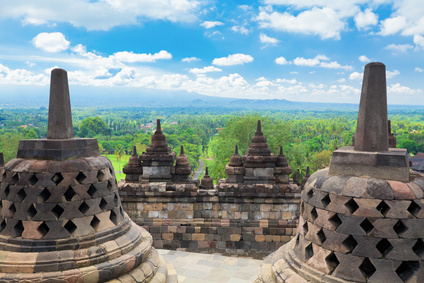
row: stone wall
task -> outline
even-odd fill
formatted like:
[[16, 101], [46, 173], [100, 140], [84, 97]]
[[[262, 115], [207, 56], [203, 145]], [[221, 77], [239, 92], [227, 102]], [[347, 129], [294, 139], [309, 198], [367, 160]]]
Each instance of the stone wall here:
[[216, 252], [224, 254], [235, 254], [260, 258], [274, 251], [287, 242], [295, 235], [300, 201], [298, 192], [272, 193], [246, 193], [220, 192], [215, 195], [200, 195], [196, 192], [149, 192], [131, 191], [127, 189], [120, 191], [123, 208], [136, 223], [146, 229], [153, 236], [155, 248], [178, 249], [195, 252]]

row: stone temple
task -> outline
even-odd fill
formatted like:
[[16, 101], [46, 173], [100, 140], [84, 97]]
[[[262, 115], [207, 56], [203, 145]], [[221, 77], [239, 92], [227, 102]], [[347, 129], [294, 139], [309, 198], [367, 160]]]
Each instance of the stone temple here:
[[389, 148], [385, 68], [383, 63], [370, 63], [365, 67], [354, 147], [344, 147], [334, 151], [329, 169], [323, 169], [310, 176], [303, 189], [297, 235], [294, 239], [269, 256], [262, 267], [256, 282], [398, 282], [423, 282], [424, 274], [424, 228], [424, 180], [423, 176], [410, 172], [407, 153], [404, 149]]
[[74, 139], [67, 76], [66, 70], [54, 69], [51, 75], [50, 98], [47, 140], [20, 140], [17, 157], [6, 164], [1, 172], [0, 251], [0, 282], [176, 282], [176, 277], [152, 246], [153, 242], [151, 235], [145, 230], [131, 221], [122, 207], [113, 168], [109, 160], [100, 155], [96, 139]]

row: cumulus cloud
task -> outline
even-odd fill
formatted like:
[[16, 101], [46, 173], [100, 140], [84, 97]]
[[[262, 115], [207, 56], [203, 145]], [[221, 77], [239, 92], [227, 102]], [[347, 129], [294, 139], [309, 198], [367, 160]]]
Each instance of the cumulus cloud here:
[[207, 29], [210, 29], [215, 27], [217, 26], [221, 26], [225, 24], [219, 21], [204, 21], [204, 22], [199, 25]]
[[411, 95], [412, 94], [416, 94], [424, 92], [420, 89], [412, 89], [406, 86], [403, 86], [399, 84], [401, 83], [397, 83], [395, 84], [391, 84], [387, 89], [387, 91], [390, 95], [390, 93], [407, 94]]
[[232, 54], [226, 57], [219, 58], [215, 58], [212, 63], [213, 65], [222, 66], [223, 66], [244, 65], [242, 64], [253, 62], [254, 58], [250, 55], [243, 54], [239, 53], [235, 54]]
[[349, 77], [350, 80], [362, 80], [363, 76], [363, 73], [355, 72], [354, 72], [350, 74]]
[[153, 54], [150, 53], [148, 54], [145, 53], [141, 54], [130, 52], [125, 51], [121, 52], [114, 53], [110, 58], [115, 59], [121, 62], [133, 63], [138, 62], [155, 62], [156, 60], [165, 59], [170, 59], [172, 58], [172, 54], [164, 50], [161, 50], [160, 52]]
[[417, 48], [421, 48], [424, 49], [424, 37], [420, 35], [415, 35], [413, 38], [414, 43], [415, 43]]
[[99, 1], [67, 1], [65, 10], [56, 0], [35, 1], [29, 0], [22, 0], [18, 1], [3, 1], [0, 11], [0, 17], [7, 18], [19, 19], [26, 24], [41, 24], [48, 23], [65, 22], [77, 27], [83, 27], [89, 30], [108, 30], [116, 26], [127, 25], [134, 25], [147, 20], [163, 20], [173, 22], [195, 22], [198, 18], [198, 13], [203, 7], [203, 2], [196, 0], [180, 0], [176, 1], [162, 0], [137, 0], [115, 1], [111, 0]]
[[390, 79], [400, 74], [401, 73], [397, 70], [393, 70], [395, 71], [386, 71], [386, 78], [389, 79]]
[[275, 45], [280, 42], [278, 39], [270, 37], [263, 33], [260, 34], [260, 39], [261, 43], [268, 45]]
[[317, 55], [316, 57], [312, 58], [308, 58], [298, 57], [294, 59], [292, 63], [295, 65], [300, 66], [316, 67], [320, 67], [334, 69], [342, 69], [349, 70], [353, 69], [352, 66], [344, 65], [344, 66], [339, 63], [336, 61], [330, 61], [330, 60], [327, 56], [323, 55]]
[[58, 52], [66, 50], [69, 48], [70, 42], [66, 40], [64, 35], [63, 34], [59, 32], [47, 33], [43, 32], [34, 37], [32, 41], [35, 47], [39, 48], [47, 52], [55, 53]]
[[231, 29], [232, 31], [240, 33], [244, 35], [245, 35], [249, 34], [249, 30], [246, 27], [242, 26], [233, 26]]
[[279, 65], [285, 65], [289, 63], [286, 59], [285, 57], [280, 57], [276, 58], [274, 62]]
[[409, 44], [391, 44], [387, 46], [386, 45], [385, 49], [390, 50], [395, 54], [400, 53], [406, 53], [408, 50], [413, 49], [413, 46]]
[[367, 63], [371, 61], [367, 56], [363, 55], [360, 55], [362, 56], [358, 56], [360, 57], [358, 58], [360, 62]]
[[201, 59], [196, 57], [188, 57], [184, 58], [180, 61], [183, 62], [192, 62], [201, 61]]
[[327, 39], [331, 38], [336, 39], [340, 39], [340, 32], [345, 29], [346, 24], [342, 21], [334, 10], [326, 7], [322, 8], [313, 7], [311, 10], [304, 11], [295, 16], [287, 12], [281, 13], [273, 11], [269, 8], [261, 8], [259, 15], [256, 18], [261, 28], [271, 28], [275, 30], [293, 33], [298, 33], [318, 35], [323, 39]]
[[401, 16], [397, 16], [395, 17], [386, 19], [380, 22], [380, 30], [379, 34], [383, 35], [384, 36], [395, 34], [399, 32], [404, 29], [407, 25], [407, 22], [405, 17]]
[[189, 70], [190, 73], [197, 74], [203, 74], [211, 72], [221, 72], [222, 70], [222, 69], [214, 67], [215, 66], [206, 66], [208, 67], [200, 68], [193, 68]]
[[374, 26], [378, 24], [378, 16], [371, 11], [370, 9], [367, 9], [363, 12], [361, 12], [356, 15], [355, 15], [354, 19], [356, 27], [360, 30], [366, 30], [370, 28], [372, 26]]
[[1, 64], [0, 65], [0, 85], [27, 85], [31, 86], [36, 85], [49, 85], [49, 78], [42, 74], [35, 74], [34, 72], [23, 69], [11, 69]]
[[423, 69], [418, 67], [417, 67], [413, 70], [416, 72], [423, 72]]

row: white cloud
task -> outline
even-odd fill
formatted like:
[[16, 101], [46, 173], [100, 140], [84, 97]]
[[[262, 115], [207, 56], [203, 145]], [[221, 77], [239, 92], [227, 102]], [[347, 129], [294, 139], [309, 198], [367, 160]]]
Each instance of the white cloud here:
[[337, 82], [341, 83], [345, 83], [346, 81], [346, 79], [344, 78], [340, 78], [342, 79], [338, 79]]
[[367, 56], [363, 55], [360, 55], [362, 56], [358, 56], [360, 57], [358, 58], [360, 62], [367, 63], [371, 61]]
[[356, 27], [360, 30], [366, 30], [373, 26], [377, 25], [378, 21], [378, 16], [369, 9], [367, 9], [363, 12], [360, 12], [356, 15], [355, 15], [354, 19]]
[[417, 47], [417, 48], [421, 48], [424, 49], [424, 37], [420, 35], [414, 35], [413, 40]]
[[334, 69], [342, 69], [349, 70], [353, 69], [352, 66], [344, 65], [344, 66], [340, 64], [336, 61], [331, 61], [329, 60], [331, 59], [324, 55], [318, 55], [314, 58], [308, 58], [298, 57], [294, 59], [292, 63], [295, 65], [300, 66], [316, 67], [320, 67]]
[[261, 10], [259, 14], [256, 18], [261, 28], [271, 28], [276, 30], [294, 33], [298, 33], [318, 35], [323, 39], [327, 39], [331, 38], [336, 39], [340, 39], [340, 32], [345, 29], [346, 24], [342, 21], [340, 19], [335, 11], [326, 7], [322, 8], [313, 7], [311, 10], [301, 12], [295, 17], [287, 12], [281, 13], [273, 11], [268, 8], [260, 8]]
[[0, 85], [27, 85], [31, 86], [38, 85], [49, 85], [49, 78], [42, 74], [35, 74], [34, 72], [23, 69], [15, 69], [13, 70], [1, 64], [0, 65]]
[[159, 52], [154, 54], [148, 53], [150, 54], [142, 53], [144, 54], [139, 54], [125, 51], [121, 52], [114, 53], [110, 58], [115, 59], [121, 62], [133, 63], [138, 62], [155, 62], [156, 60], [163, 59], [171, 59], [172, 55], [168, 52], [164, 50], [162, 50]]
[[409, 49], [413, 49], [413, 46], [409, 44], [391, 44], [387, 46], [386, 45], [385, 49], [393, 51], [393, 53], [397, 54], [398, 53], [406, 53]]
[[250, 34], [249, 33], [250, 31], [246, 28], [243, 26], [233, 26], [231, 29], [232, 31], [240, 33], [244, 35]]
[[379, 34], [385, 36], [398, 33], [402, 30], [407, 26], [407, 22], [405, 17], [401, 16], [397, 16], [395, 17], [386, 19], [380, 22], [380, 29], [381, 29]]
[[39, 48], [47, 52], [51, 52], [54, 53], [66, 50], [70, 46], [70, 42], [66, 40], [63, 34], [59, 32], [47, 33], [43, 32], [34, 37], [32, 41], [35, 47]]
[[208, 67], [200, 68], [193, 68], [189, 70], [190, 73], [197, 74], [204, 74], [210, 72], [221, 72], [222, 70], [222, 69], [214, 67], [215, 66], [206, 66]]
[[55, 0], [36, 1], [28, 0], [21, 0], [19, 1], [2, 1], [0, 12], [0, 18], [8, 18], [19, 19], [26, 24], [35, 24], [63, 22], [68, 23], [76, 27], [83, 27], [89, 30], [108, 30], [116, 26], [129, 25], [136, 25], [147, 20], [161, 20], [173, 22], [194, 22], [198, 20], [199, 11], [203, 8], [204, 2], [196, 0], [176, 0], [172, 1], [166, 0], [134, 0], [118, 1], [114, 0], [94, 1], [79, 0], [75, 1], [70, 1], [66, 3], [66, 8]]
[[422, 69], [418, 67], [417, 67], [413, 70], [416, 72], [423, 72], [423, 69]]
[[387, 91], [390, 95], [390, 93], [407, 94], [411, 95], [412, 94], [416, 94], [424, 92], [420, 89], [412, 89], [408, 87], [400, 85], [400, 83], [395, 83], [397, 84], [391, 84], [387, 89]]
[[288, 64], [288, 62], [285, 57], [280, 57], [276, 58], [274, 62], [279, 65], [283, 65]]
[[238, 54], [234, 54], [227, 56], [229, 57], [215, 58], [212, 63], [214, 65], [222, 66], [226, 66], [241, 65], [247, 63], [253, 62], [254, 58], [250, 55], [242, 54], [240, 53], [236, 53]]
[[349, 80], [361, 80], [363, 77], [363, 73], [355, 72], [351, 73], [349, 76]]
[[205, 21], [199, 25], [207, 29], [213, 28], [217, 26], [221, 26], [225, 24], [224, 23], [217, 21]]
[[386, 78], [389, 79], [390, 79], [400, 74], [401, 73], [397, 70], [393, 70], [395, 71], [386, 71]]
[[260, 39], [261, 43], [262, 43], [270, 45], [275, 45], [280, 42], [278, 39], [270, 37], [263, 33], [260, 34]]
[[185, 58], [184, 58], [180, 61], [183, 62], [189, 62], [187, 63], [191, 62], [194, 62], [201, 61], [201, 59], [196, 57], [187, 57]]

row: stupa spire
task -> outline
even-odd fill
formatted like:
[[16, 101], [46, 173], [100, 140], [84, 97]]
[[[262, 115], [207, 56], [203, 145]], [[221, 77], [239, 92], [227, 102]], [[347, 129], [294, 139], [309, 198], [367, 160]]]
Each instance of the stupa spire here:
[[47, 139], [69, 139], [73, 138], [73, 131], [71, 110], [69, 90], [67, 74], [66, 70], [60, 69], [53, 69], [51, 73], [50, 96], [49, 103], [48, 128], [47, 133]]

